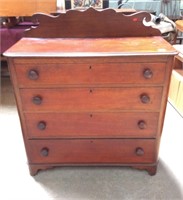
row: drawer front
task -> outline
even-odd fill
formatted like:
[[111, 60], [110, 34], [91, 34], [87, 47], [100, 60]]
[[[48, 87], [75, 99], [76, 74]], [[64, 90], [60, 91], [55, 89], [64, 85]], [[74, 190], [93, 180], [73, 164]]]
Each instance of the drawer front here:
[[71, 85], [84, 84], [88, 85], [109, 84], [119, 84], [123, 83], [130, 84], [136, 83], [143, 84], [161, 84], [164, 82], [165, 70], [165, 63], [115, 63], [93, 64], [74, 64], [38, 64], [32, 65], [28, 64], [22, 65], [16, 65], [15, 68], [18, 81], [20, 87], [42, 87], [46, 85]]
[[156, 141], [152, 139], [152, 140], [145, 139], [139, 140], [141, 139], [98, 139], [94, 139], [90, 140], [85, 139], [81, 140], [29, 140], [28, 143], [30, 152], [29, 153], [29, 163], [43, 163], [76, 164], [114, 164], [137, 163], [152, 163], [156, 162], [157, 155], [156, 148]]
[[36, 113], [38, 114], [30, 113], [26, 113], [25, 116], [28, 135], [29, 138], [107, 138], [116, 137], [121, 138], [125, 137], [132, 138], [151, 138], [155, 137], [157, 133], [158, 118], [158, 113], [127, 113], [122, 113], [49, 113]]
[[151, 87], [139, 88], [134, 88], [71, 88], [49, 89], [21, 89], [20, 93], [22, 100], [23, 110], [27, 112], [44, 111], [52, 111], [59, 112], [57, 111], [68, 112], [84, 112], [89, 111], [93, 112], [98, 111], [118, 111], [126, 109], [127, 110], [148, 110], [159, 111], [161, 102], [162, 91], [162, 87]]

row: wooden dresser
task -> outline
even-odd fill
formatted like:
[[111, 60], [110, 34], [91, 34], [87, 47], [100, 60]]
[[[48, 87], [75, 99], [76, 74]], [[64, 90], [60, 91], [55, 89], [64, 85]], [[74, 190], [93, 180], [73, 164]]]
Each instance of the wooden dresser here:
[[33, 28], [25, 34], [23, 38], [5, 53], [8, 58], [10, 71], [15, 93], [30, 170], [31, 175], [35, 175], [38, 170], [51, 168], [57, 166], [83, 165], [88, 166], [129, 166], [139, 169], [145, 169], [153, 176], [156, 172], [159, 147], [167, 100], [173, 58], [176, 52], [161, 36], [159, 31], [150, 27], [145, 27], [142, 22], [144, 18], [148, 20], [151, 16], [147, 13], [140, 13], [127, 16], [109, 9], [100, 12], [91, 8], [85, 11], [69, 11], [56, 17], [37, 14], [33, 18], [40, 22], [39, 28]]

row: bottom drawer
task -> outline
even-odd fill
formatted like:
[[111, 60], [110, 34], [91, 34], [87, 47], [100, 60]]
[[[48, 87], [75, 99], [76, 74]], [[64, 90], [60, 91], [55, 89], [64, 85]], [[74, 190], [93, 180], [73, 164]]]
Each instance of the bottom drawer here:
[[117, 164], [140, 163], [155, 163], [157, 159], [157, 155], [156, 140], [154, 139], [82, 139], [68, 140], [65, 139], [61, 140], [28, 140], [29, 150], [28, 155], [29, 159], [29, 163], [35, 164], [33, 163], [43, 164], [47, 163], [68, 164]]

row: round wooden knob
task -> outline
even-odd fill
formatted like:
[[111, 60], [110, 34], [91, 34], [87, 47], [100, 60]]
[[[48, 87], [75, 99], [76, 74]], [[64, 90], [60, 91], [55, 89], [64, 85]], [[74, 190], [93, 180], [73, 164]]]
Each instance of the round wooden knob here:
[[143, 148], [139, 147], [135, 149], [137, 150], [135, 152], [137, 156], [143, 156], [144, 155], [144, 151]]
[[40, 121], [37, 125], [38, 129], [41, 130], [45, 130], [46, 128], [46, 122], [42, 121]]
[[146, 129], [147, 125], [145, 121], [141, 120], [138, 122], [138, 125], [139, 129]]
[[146, 104], [150, 102], [150, 97], [146, 94], [142, 94], [140, 97], [142, 103]]
[[40, 105], [42, 102], [42, 97], [38, 96], [34, 96], [36, 97], [33, 97], [32, 102], [37, 105]]
[[147, 79], [148, 79], [152, 78], [153, 74], [153, 71], [152, 73], [151, 69], [148, 68], [144, 70], [143, 73], [144, 77]]
[[42, 148], [40, 152], [42, 156], [47, 157], [49, 154], [49, 149], [45, 147], [46, 148]]
[[28, 75], [29, 79], [33, 80], [37, 80], [39, 78], [39, 74], [37, 70], [35, 70], [31, 69], [30, 71], [29, 69]]

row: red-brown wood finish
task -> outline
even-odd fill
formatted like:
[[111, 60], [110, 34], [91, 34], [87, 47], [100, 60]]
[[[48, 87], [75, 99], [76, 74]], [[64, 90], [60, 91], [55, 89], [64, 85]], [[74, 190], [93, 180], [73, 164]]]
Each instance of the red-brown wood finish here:
[[[154, 150], [156, 143], [154, 139], [145, 140], [145, 139], [138, 140], [132, 139], [81, 139], [70, 140], [66, 139], [67, 140], [29, 140], [29, 147], [32, 153], [31, 153], [29, 161], [31, 163], [38, 163], [36, 164], [44, 163], [77, 164], [81, 163], [85, 164], [96, 163], [94, 164], [107, 163], [113, 164], [125, 163], [123, 164], [130, 163], [152, 163], [156, 162], [157, 157], [158, 156], [154, 154]], [[140, 149], [144, 153], [139, 153]]]
[[[169, 43], [165, 43], [163, 38], [159, 36], [154, 36], [152, 37], [133, 37], [121, 38], [123, 37], [117, 38], [44, 38], [23, 38], [10, 49], [9, 48], [8, 55], [10, 57], [54, 57], [63, 57], [61, 58], [70, 57], [94, 57], [123, 56], [121, 57], [127, 56], [146, 55], [146, 56], [150, 55], [154, 55], [154, 53], [158, 55], [167, 55], [170, 53], [175, 53], [175, 51]], [[24, 46], [26, 46], [26, 52], [24, 47]]]
[[[125, 15], [121, 12], [116, 12], [115, 10], [109, 9], [101, 10], [103, 11], [95, 10], [92, 7], [84, 11], [70, 10], [65, 13], [62, 13], [58, 16], [44, 15], [40, 14], [36, 14], [33, 16], [33, 20], [40, 23], [40, 26], [37, 28], [33, 28], [24, 35], [28, 37], [45, 38], [61, 38], [59, 37], [66, 38], [83, 38], [88, 37], [92, 38], [125, 37], [133, 37], [135, 36], [140, 37], [156, 35], [162, 35], [158, 29], [153, 29], [150, 25], [149, 27], [145, 27], [142, 22], [144, 20], [149, 21], [151, 18], [150, 14], [146, 12], [140, 12], [137, 14]], [[48, 32], [48, 26], [52, 30]]]
[[[45, 87], [46, 85], [50, 85], [54, 86], [59, 85], [69, 86], [84, 85], [108, 85], [127, 84], [131, 83], [138, 84], [163, 84], [165, 76], [165, 71], [166, 67], [165, 63], [158, 63], [154, 62], [150, 63], [149, 62], [145, 63], [135, 62], [137, 63], [124, 63], [123, 58], [120, 63], [113, 62], [115, 63], [100, 63], [96, 64], [91, 57], [90, 63], [77, 63], [73, 61], [75, 64], [62, 63], [43, 63], [31, 64], [25, 62], [24, 64], [16, 64], [15, 68], [19, 85], [19, 87], [24, 88], [28, 86], [31, 87]], [[134, 73], [136, 74], [136, 78], [134, 80]]]
[[147, 170], [150, 175], [155, 175], [157, 168], [159, 147], [165, 112], [173, 58], [176, 52], [169, 43], [159, 36], [159, 31], [143, 25], [143, 19], [150, 20], [150, 14], [142, 13], [126, 16], [111, 10], [97, 11], [92, 8], [85, 11], [70, 11], [57, 17], [41, 15], [34, 16], [40, 22], [40, 26], [27, 32], [27, 38], [23, 38], [4, 54], [8, 57], [10, 71], [20, 118], [23, 136], [31, 175], [35, 175], [40, 169], [47, 169], [57, 166], [97, 166], [128, 166], [138, 169]]
[[103, 112], [89, 112], [87, 113], [35, 113], [25, 113], [25, 116], [29, 139], [43, 138], [94, 138], [92, 137], [99, 138], [142, 138], [155, 138], [156, 136], [158, 121], [158, 117], [159, 113], [135, 112], [113, 112], [109, 113]]
[[148, 89], [145, 87], [138, 87], [134, 88], [130, 87], [118, 88], [93, 88], [95, 87], [87, 88], [53, 88], [52, 90], [48, 89], [20, 89], [20, 95], [23, 103], [22, 107], [25, 112], [61, 112], [93, 112], [98, 112], [96, 111], [105, 112], [103, 111], [110, 112], [114, 111], [117, 112], [124, 110], [142, 110], [147, 109], [150, 111], [157, 111], [160, 109], [161, 103], [162, 87], [149, 87]]

